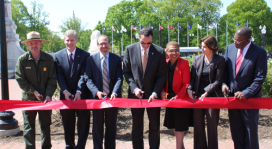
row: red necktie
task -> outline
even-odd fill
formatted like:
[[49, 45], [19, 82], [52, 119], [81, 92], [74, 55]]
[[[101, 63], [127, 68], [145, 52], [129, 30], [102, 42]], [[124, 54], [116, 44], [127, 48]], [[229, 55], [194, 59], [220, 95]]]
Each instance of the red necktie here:
[[236, 62], [236, 76], [240, 68], [242, 60], [243, 55], [242, 54], [244, 49], [240, 49], [240, 51], [237, 57]]

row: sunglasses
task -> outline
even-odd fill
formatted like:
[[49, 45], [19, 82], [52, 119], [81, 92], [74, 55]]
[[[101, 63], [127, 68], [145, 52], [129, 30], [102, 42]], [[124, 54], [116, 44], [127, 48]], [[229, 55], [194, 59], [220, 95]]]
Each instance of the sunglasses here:
[[143, 42], [139, 42], [143, 45], [147, 45], [145, 44], [149, 45], [153, 43], [151, 42], [145, 43]]

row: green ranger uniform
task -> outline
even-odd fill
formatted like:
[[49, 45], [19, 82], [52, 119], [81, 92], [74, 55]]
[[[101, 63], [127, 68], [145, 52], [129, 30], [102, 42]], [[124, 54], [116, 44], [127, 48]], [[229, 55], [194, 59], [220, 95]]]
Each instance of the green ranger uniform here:
[[[31, 52], [26, 53], [19, 57], [16, 65], [15, 72], [15, 77], [19, 85], [22, 90], [22, 100], [38, 101], [34, 94], [34, 91], [38, 91], [43, 97], [43, 100], [45, 100], [47, 96], [52, 97], [56, 89], [57, 85], [57, 79], [55, 67], [52, 55], [40, 51], [40, 55], [37, 61], [33, 58]], [[24, 132], [23, 136], [26, 144], [26, 149], [35, 149], [35, 119], [38, 112], [39, 114], [39, 120], [41, 132], [41, 144], [42, 149], [48, 149], [52, 148], [50, 134], [51, 116], [52, 110], [40, 110], [36, 111], [23, 111], [24, 127]]]

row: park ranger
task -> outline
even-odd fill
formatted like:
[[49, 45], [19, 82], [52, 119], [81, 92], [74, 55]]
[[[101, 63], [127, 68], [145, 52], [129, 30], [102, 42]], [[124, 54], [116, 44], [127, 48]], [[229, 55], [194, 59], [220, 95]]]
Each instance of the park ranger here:
[[[56, 80], [57, 80], [56, 72], [53, 57], [50, 55], [41, 51], [40, 49], [42, 45], [46, 40], [41, 39], [38, 32], [33, 31], [27, 34], [27, 40], [20, 42], [27, 45], [30, 51], [20, 56], [17, 62], [15, 70], [15, 77], [19, 85], [22, 90], [22, 100], [35, 101], [39, 101], [43, 104], [51, 101], [51, 97], [52, 97], [57, 86]], [[32, 110], [30, 111], [23, 111], [24, 129], [23, 135], [26, 149], [35, 149], [35, 119], [38, 112], [41, 134], [41, 149], [48, 149], [52, 148], [50, 134], [51, 116], [52, 110]]]

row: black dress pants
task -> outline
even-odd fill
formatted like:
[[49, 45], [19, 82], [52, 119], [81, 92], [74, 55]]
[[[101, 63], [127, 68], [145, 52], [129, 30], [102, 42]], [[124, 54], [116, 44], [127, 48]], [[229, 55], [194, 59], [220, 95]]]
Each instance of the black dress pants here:
[[[149, 143], [150, 149], [159, 149], [160, 143], [160, 107], [156, 108], [146, 108], [149, 120]], [[144, 149], [143, 135], [144, 115], [145, 108], [131, 108], [133, 120], [132, 132], [132, 136], [133, 148], [136, 149]]]
[[104, 126], [104, 122], [105, 124], [105, 136], [104, 149], [115, 149], [116, 147], [116, 141], [115, 143], [116, 137], [116, 125], [118, 110], [118, 108], [109, 108], [105, 109], [97, 109], [93, 110], [93, 143], [94, 149], [103, 149], [103, 142]]
[[[219, 120], [219, 115], [220, 109], [193, 109], [194, 125], [194, 149], [218, 149], [218, 137], [217, 128]], [[205, 117], [206, 115], [207, 123], [208, 143], [207, 142], [205, 128]]]
[[[60, 111], [62, 118], [62, 123], [63, 123], [66, 146], [65, 149], [85, 149], [86, 141], [89, 133], [90, 121], [90, 110], [86, 109], [66, 109], [64, 110], [60, 110]], [[77, 145], [75, 145], [75, 132], [76, 114], [78, 118], [77, 124], [78, 140]]]

